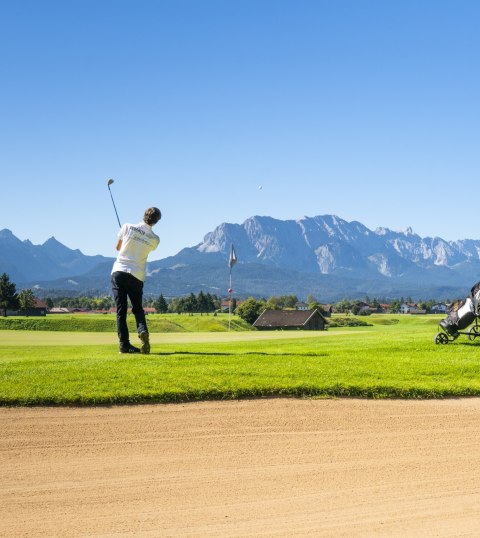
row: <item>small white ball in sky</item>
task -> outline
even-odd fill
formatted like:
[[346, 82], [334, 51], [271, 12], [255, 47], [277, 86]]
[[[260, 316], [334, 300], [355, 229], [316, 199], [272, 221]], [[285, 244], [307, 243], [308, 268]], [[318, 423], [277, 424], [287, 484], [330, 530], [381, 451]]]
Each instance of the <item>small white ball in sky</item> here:
[[262, 190], [263, 189], [262, 185], [259, 185], [258, 188], [258, 190]]

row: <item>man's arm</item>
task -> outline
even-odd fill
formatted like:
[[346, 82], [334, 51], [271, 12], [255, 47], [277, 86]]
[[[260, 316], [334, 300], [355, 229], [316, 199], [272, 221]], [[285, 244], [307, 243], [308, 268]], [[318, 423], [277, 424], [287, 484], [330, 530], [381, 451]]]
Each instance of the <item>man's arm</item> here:
[[122, 239], [119, 239], [117, 242], [116, 246], [116, 250], [119, 251], [121, 249], [122, 245]]

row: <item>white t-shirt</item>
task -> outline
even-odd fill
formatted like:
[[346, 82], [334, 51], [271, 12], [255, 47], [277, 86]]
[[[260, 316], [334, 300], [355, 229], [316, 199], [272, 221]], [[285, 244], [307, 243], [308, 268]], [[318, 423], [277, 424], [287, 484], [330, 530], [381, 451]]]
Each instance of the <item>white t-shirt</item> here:
[[112, 269], [112, 273], [119, 271], [129, 273], [139, 280], [144, 281], [145, 277], [145, 270], [148, 254], [152, 251], [156, 249], [160, 241], [159, 237], [153, 232], [151, 226], [141, 222], [135, 225], [126, 223], [121, 228], [118, 234], [118, 239], [122, 241], [122, 245]]

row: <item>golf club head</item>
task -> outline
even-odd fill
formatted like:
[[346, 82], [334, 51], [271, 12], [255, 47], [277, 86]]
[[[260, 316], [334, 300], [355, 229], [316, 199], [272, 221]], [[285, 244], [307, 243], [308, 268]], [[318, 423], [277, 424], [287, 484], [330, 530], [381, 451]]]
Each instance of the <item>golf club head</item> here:
[[107, 185], [108, 186], [109, 186], [114, 183], [114, 180], [113, 179], [109, 179]]

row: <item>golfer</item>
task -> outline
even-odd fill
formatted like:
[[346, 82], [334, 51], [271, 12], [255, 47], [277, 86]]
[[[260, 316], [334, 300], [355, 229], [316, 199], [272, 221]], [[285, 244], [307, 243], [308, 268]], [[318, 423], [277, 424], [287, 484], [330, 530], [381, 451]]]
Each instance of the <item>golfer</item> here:
[[[143, 221], [135, 225], [127, 223], [122, 226], [119, 232], [116, 247], [118, 254], [113, 266], [111, 275], [112, 289], [117, 311], [116, 321], [120, 347], [120, 353], [141, 353], [148, 354], [150, 350], [149, 335], [143, 305], [143, 288], [147, 258], [149, 253], [157, 248], [160, 241], [159, 237], [153, 232], [152, 228], [161, 218], [161, 211], [154, 206], [145, 211]], [[130, 299], [139, 337], [141, 344], [140, 348], [133, 346], [130, 342], [127, 324], [127, 298]]]

